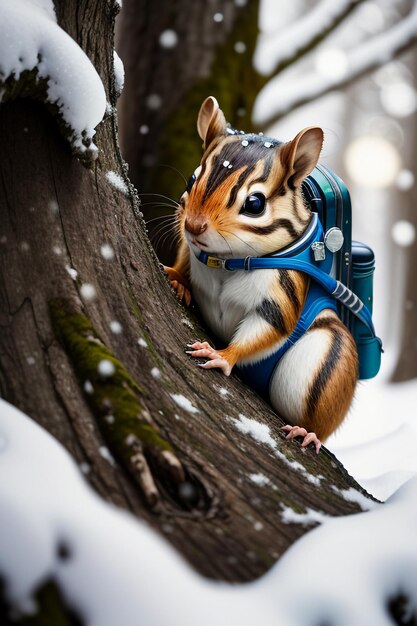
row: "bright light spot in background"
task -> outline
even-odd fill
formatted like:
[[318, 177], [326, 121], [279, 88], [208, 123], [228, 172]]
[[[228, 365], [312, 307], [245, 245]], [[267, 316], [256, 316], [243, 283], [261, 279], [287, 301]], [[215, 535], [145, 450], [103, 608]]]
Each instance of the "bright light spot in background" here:
[[399, 220], [394, 224], [392, 228], [391, 233], [392, 238], [397, 245], [403, 247], [409, 247], [414, 243], [415, 239], [415, 229], [414, 225], [410, 222], [406, 220]]
[[178, 37], [177, 33], [173, 30], [171, 29], [167, 29], [160, 34], [159, 38], [159, 42], [161, 46], [168, 49], [172, 49], [173, 48], [177, 45], [178, 41]]
[[396, 182], [396, 187], [402, 191], [408, 191], [414, 186], [415, 180], [414, 173], [407, 169], [402, 169], [399, 173]]
[[407, 117], [416, 111], [417, 107], [417, 96], [416, 92], [412, 86], [405, 82], [398, 82], [381, 87], [380, 98], [382, 106], [386, 112], [395, 117]]
[[216, 13], [215, 15], [214, 13], [213, 19], [215, 22], [220, 23], [223, 21], [224, 17], [222, 13]]
[[315, 67], [317, 72], [322, 76], [337, 79], [343, 78], [346, 74], [348, 69], [348, 60], [346, 52], [338, 48], [325, 48], [318, 52], [315, 58]]
[[[399, 149], [404, 145], [404, 133], [401, 124], [393, 118], [385, 115], [378, 115], [380, 116], [371, 117], [365, 121], [368, 122], [364, 125], [363, 134], [375, 136], [381, 136]], [[378, 104], [374, 105], [378, 107]]]
[[397, 177], [401, 167], [401, 161], [400, 156], [396, 148], [382, 137], [370, 136], [366, 136], [357, 139], [350, 143], [345, 154], [345, 164], [349, 175], [356, 184], [369, 188], [382, 188], [387, 187], [394, 183]]
[[411, 84], [413, 81], [413, 75], [409, 68], [403, 62], [396, 60], [397, 61], [392, 61], [375, 70], [372, 76], [373, 81], [382, 88], [383, 88], [389, 84], [397, 84], [401, 82], [407, 82]]
[[366, 2], [359, 6], [356, 12], [356, 22], [359, 28], [363, 31], [370, 34], [375, 34], [379, 32], [384, 28], [385, 22], [383, 11], [381, 9], [375, 2]]

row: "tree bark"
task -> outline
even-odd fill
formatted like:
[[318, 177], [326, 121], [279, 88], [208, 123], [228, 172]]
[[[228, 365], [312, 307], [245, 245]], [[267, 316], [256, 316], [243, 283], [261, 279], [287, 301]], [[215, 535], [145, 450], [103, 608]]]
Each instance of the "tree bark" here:
[[[183, 0], [173, 3], [168, 0], [153, 3], [149, 0], [125, 0], [118, 22], [117, 48], [125, 65], [126, 85], [118, 107], [120, 116], [122, 153], [129, 165], [129, 177], [140, 193], [161, 193], [176, 202], [185, 188], [186, 183], [201, 159], [201, 141], [196, 131], [196, 118], [201, 103], [209, 95], [215, 96], [220, 103], [228, 121], [235, 127], [243, 128], [249, 133], [252, 129], [251, 114], [254, 100], [266, 79], [255, 71], [252, 60], [258, 33], [259, 0], [249, 0], [242, 8], [232, 0], [197, 3], [192, 0]], [[157, 206], [152, 209], [147, 196], [142, 208], [146, 218], [173, 212], [166, 209], [166, 199], [151, 198]], [[174, 251], [169, 240], [157, 247], [158, 256], [166, 263], [173, 261]], [[160, 35], [168, 29], [175, 32], [178, 40], [174, 48], [164, 48], [160, 42]], [[158, 230], [150, 223], [151, 236]]]
[[[1, 395], [28, 414], [56, 437], [83, 467], [89, 481], [103, 497], [147, 520], [154, 528], [164, 533], [197, 570], [208, 576], [234, 581], [253, 579], [267, 570], [282, 553], [308, 529], [301, 524], [284, 524], [280, 515], [283, 506], [302, 514], [308, 507], [335, 516], [360, 511], [358, 503], [347, 501], [339, 491], [352, 487], [363, 491], [325, 448], [318, 457], [311, 451], [302, 452], [298, 442], [285, 442], [280, 418], [237, 378], [225, 379], [220, 373], [201, 371], [184, 352], [191, 339], [207, 337], [194, 314], [183, 309], [170, 290], [145, 233], [134, 189], [129, 185], [118, 147], [115, 116], [108, 117], [99, 127], [96, 140], [101, 153], [92, 170], [86, 169], [72, 156], [52, 117], [37, 102], [18, 100], [0, 106], [0, 133], [3, 141], [0, 156], [0, 369]], [[66, 2], [56, 2], [59, 22], [83, 47], [101, 75], [111, 104], [115, 104], [114, 80], [112, 76], [114, 5], [91, 0]], [[241, 414], [270, 427], [277, 449], [266, 446], [235, 428]], [[111, 186], [105, 174], [110, 171], [117, 171], [129, 187], [127, 196]], [[102, 258], [101, 245], [108, 244], [115, 251], [112, 259]], [[270, 480], [262, 487], [249, 477], [261, 473]], [[102, 360], [112, 363], [111, 374], [99, 373]], [[94, 285], [96, 296], [91, 299], [86, 296], [84, 284]], [[115, 458], [114, 463], [109, 462], [108, 450]]]
[[[417, 244], [415, 240], [409, 248], [399, 250], [396, 261], [400, 263], [399, 267], [405, 274], [404, 280], [405, 286], [400, 314], [400, 330], [398, 359], [392, 377], [392, 382], [400, 382], [417, 378], [417, 316], [416, 312], [417, 302], [417, 285], [414, 272], [417, 262]], [[404, 203], [406, 207], [405, 215], [395, 217], [405, 219], [412, 224], [417, 232], [417, 218], [415, 209], [417, 197], [417, 190], [415, 184], [407, 194]], [[414, 164], [417, 153], [414, 143], [409, 161]], [[410, 137], [415, 131], [415, 124], [411, 124]]]

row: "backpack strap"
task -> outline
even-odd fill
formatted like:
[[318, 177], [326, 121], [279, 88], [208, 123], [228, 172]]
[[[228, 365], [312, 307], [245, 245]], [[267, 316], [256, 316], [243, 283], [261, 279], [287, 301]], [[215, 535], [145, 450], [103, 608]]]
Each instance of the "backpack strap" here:
[[[372, 336], [376, 336], [371, 314], [362, 301], [349, 289], [337, 280], [321, 269], [310, 262], [301, 258], [268, 256], [270, 257], [250, 257], [242, 258], [220, 259], [210, 256], [205, 253], [201, 253], [198, 259], [210, 267], [222, 268], [231, 271], [241, 270], [248, 271], [252, 271], [258, 269], [291, 269], [303, 272], [308, 275], [323, 288], [325, 292], [337, 300], [344, 306], [348, 308], [369, 330]], [[378, 337], [377, 339], [382, 347], [382, 342]]]
[[268, 357], [257, 362], [249, 364], [237, 365], [238, 370], [241, 378], [267, 400], [269, 400], [269, 396], [270, 384], [275, 370], [280, 360], [285, 354], [308, 330], [319, 313], [325, 309], [331, 309], [337, 312], [337, 308], [335, 300], [324, 291], [322, 287], [315, 282], [311, 281], [304, 306], [295, 328], [280, 348]]

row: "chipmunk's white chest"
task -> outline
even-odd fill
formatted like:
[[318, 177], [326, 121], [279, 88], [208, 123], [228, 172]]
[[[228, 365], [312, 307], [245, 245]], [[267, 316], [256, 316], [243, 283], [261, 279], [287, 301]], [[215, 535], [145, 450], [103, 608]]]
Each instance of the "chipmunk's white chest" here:
[[221, 339], [226, 342], [230, 341], [239, 324], [248, 314], [251, 310], [255, 310], [268, 295], [269, 287], [274, 277], [274, 270], [266, 270], [249, 272], [239, 271], [232, 271], [207, 267], [191, 255], [191, 280], [193, 296], [197, 303], [206, 322], [213, 332]]

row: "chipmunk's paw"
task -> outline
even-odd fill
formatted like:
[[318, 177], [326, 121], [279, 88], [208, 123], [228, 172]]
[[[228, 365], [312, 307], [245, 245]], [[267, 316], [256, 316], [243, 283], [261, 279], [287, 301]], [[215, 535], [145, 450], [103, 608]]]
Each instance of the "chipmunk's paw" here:
[[189, 346], [193, 349], [186, 352], [186, 353], [193, 357], [203, 357], [209, 359], [204, 363], [198, 366], [205, 369], [219, 368], [227, 376], [231, 374], [232, 367], [225, 358], [221, 355], [220, 351], [217, 351], [206, 342], [195, 342]]
[[284, 430], [288, 433], [286, 437], [287, 440], [293, 439], [296, 437], [303, 437], [303, 441], [301, 445], [304, 448], [313, 443], [317, 454], [319, 453], [322, 444], [314, 432], [308, 432], [304, 427], [287, 425], [282, 427], [282, 430]]
[[171, 286], [176, 293], [177, 297], [180, 301], [184, 301], [188, 307], [191, 303], [192, 297], [189, 289], [188, 282], [184, 277], [171, 267], [163, 266], [164, 271], [168, 277]]

